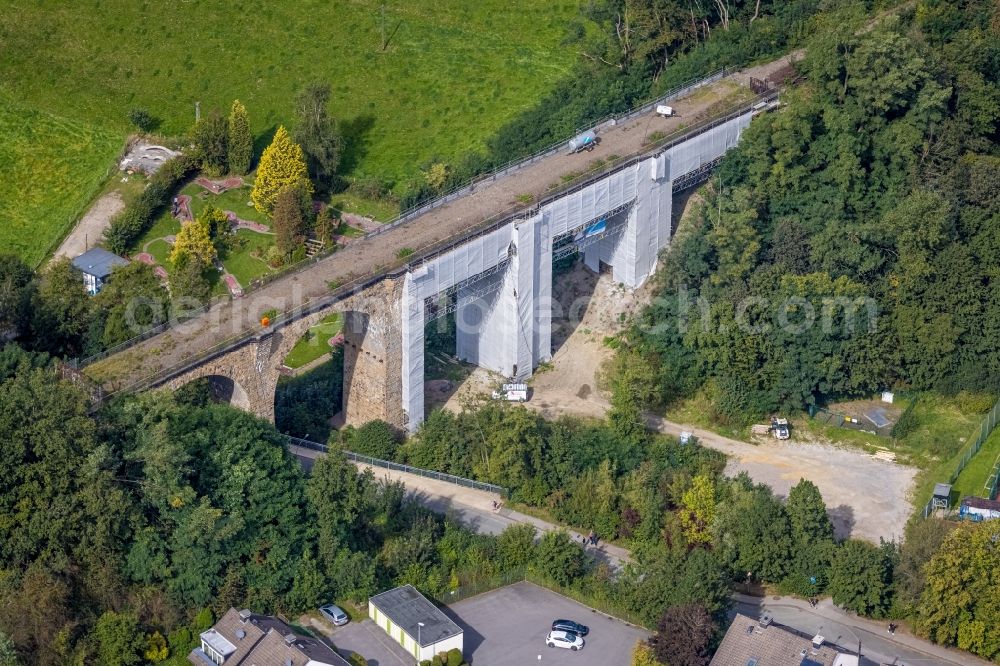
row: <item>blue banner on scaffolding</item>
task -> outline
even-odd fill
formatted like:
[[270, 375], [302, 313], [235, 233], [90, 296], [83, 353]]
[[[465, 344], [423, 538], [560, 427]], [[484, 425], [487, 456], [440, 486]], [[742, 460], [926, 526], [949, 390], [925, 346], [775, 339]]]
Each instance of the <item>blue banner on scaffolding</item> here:
[[606, 219], [602, 218], [586, 227], [575, 235], [574, 240], [579, 241], [605, 232], [607, 227]]

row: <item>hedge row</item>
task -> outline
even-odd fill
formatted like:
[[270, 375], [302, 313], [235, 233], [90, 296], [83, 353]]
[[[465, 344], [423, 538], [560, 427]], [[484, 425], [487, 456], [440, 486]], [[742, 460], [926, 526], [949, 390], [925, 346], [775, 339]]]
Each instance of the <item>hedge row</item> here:
[[125, 254], [150, 226], [161, 208], [166, 204], [181, 182], [197, 168], [197, 159], [184, 154], [168, 161], [151, 177], [146, 187], [133, 203], [113, 217], [109, 227], [104, 234], [108, 249], [118, 254]]
[[[650, 68], [637, 65], [624, 73], [611, 67], [598, 68], [587, 62], [580, 62], [572, 73], [535, 105], [503, 127], [487, 143], [487, 152], [468, 153], [456, 161], [442, 190], [446, 191], [513, 161], [521, 159], [570, 136], [578, 128], [587, 127], [611, 115], [624, 113], [690, 80], [707, 75], [721, 67], [738, 68], [756, 60], [784, 53], [809, 32], [810, 19], [819, 9], [819, 0], [791, 0], [778, 6], [772, 15], [765, 15], [748, 27], [734, 22], [728, 30], [714, 30], [710, 39], [676, 55], [671, 64], [655, 79]], [[400, 197], [400, 208], [405, 211], [434, 198], [440, 193], [421, 179], [414, 179]]]

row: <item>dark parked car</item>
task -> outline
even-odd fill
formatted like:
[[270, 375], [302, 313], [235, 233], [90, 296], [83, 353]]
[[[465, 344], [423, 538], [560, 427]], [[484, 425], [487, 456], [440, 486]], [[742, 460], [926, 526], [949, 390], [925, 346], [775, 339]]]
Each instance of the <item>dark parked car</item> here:
[[563, 619], [553, 621], [551, 629], [554, 631], [563, 631], [576, 634], [580, 636], [586, 636], [589, 632], [589, 627], [586, 626], [571, 620]]

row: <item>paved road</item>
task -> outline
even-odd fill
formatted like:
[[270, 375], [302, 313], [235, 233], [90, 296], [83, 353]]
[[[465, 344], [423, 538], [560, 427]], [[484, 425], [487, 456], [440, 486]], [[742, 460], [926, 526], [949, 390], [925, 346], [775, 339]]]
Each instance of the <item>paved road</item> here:
[[498, 179], [481, 183], [474, 192], [373, 238], [358, 239], [300, 273], [283, 277], [241, 298], [217, 304], [204, 314], [88, 367], [86, 373], [111, 391], [162, 371], [256, 327], [261, 315], [272, 308], [283, 313], [330, 294], [330, 283], [346, 285], [367, 276], [378, 275], [388, 267], [401, 264], [400, 250], [420, 251], [436, 243], [460, 235], [481, 222], [525, 207], [517, 202], [526, 198], [537, 200], [562, 182], [562, 178], [588, 171], [594, 162], [646, 152], [646, 139], [651, 132], [673, 133], [709, 116], [747, 90], [741, 86], [751, 76], [762, 78], [787, 66], [790, 55], [773, 62], [739, 72], [672, 103], [678, 115], [666, 119], [651, 113], [602, 131], [600, 144], [592, 151], [573, 155], [560, 153]]
[[733, 612], [740, 612], [750, 617], [758, 617], [765, 610], [771, 614], [775, 622], [792, 628], [808, 635], [821, 635], [844, 650], [856, 655], [859, 638], [862, 644], [861, 652], [866, 664], [891, 664], [899, 666], [955, 665], [960, 666], [985, 666], [989, 663], [966, 653], [936, 645], [898, 629], [893, 637], [888, 634], [886, 623], [875, 622], [847, 614], [828, 599], [821, 600], [815, 609], [805, 601], [789, 597], [754, 597], [735, 593]]
[[[514, 524], [528, 524], [533, 526], [538, 534], [566, 529], [565, 528], [504, 507], [498, 512], [493, 511], [491, 502], [503, 499], [498, 495], [418, 475], [388, 470], [359, 463], [355, 463], [359, 470], [371, 469], [377, 479], [403, 483], [411, 497], [434, 512], [451, 515], [464, 525], [479, 533], [495, 535]], [[615, 569], [632, 560], [626, 549], [599, 541], [597, 546], [587, 546], [586, 550], [596, 559], [607, 563]], [[289, 444], [289, 451], [299, 459], [305, 467], [309, 468], [316, 457], [326, 454]], [[566, 530], [574, 540], [581, 541], [582, 533], [571, 530]]]
[[[847, 614], [826, 598], [813, 609], [805, 601], [790, 597], [762, 598], [736, 594], [734, 610], [756, 618], [764, 610], [770, 611], [776, 622], [810, 635], [821, 634], [844, 649], [856, 650], [858, 636], [862, 641], [862, 654], [876, 663], [915, 666], [931, 664], [954, 665], [983, 665], [987, 663], [965, 653], [941, 647], [900, 630], [893, 636], [888, 635], [886, 625]], [[497, 534], [510, 525], [521, 523], [532, 524], [540, 533], [564, 528], [508, 509], [495, 514], [490, 508], [497, 495], [416, 475], [374, 468], [375, 477], [404, 483], [412, 497], [435, 512], [449, 513], [471, 529], [481, 533]], [[628, 550], [611, 545], [601, 543], [598, 548], [588, 548], [591, 554], [617, 568], [631, 559]], [[322, 453], [290, 445], [289, 450], [307, 467]], [[358, 463], [358, 469], [367, 469], [366, 465]], [[579, 539], [580, 534], [570, 531], [574, 538]]]

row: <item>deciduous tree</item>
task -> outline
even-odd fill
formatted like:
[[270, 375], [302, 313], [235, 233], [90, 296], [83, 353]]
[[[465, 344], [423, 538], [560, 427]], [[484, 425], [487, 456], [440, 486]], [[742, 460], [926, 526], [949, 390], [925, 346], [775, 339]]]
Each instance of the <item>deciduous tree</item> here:
[[339, 164], [342, 140], [335, 120], [329, 115], [328, 106], [330, 95], [330, 85], [319, 83], [314, 83], [303, 90], [296, 99], [297, 122], [294, 133], [295, 139], [302, 148], [307, 160], [309, 177], [319, 185], [325, 187], [330, 185]]
[[661, 662], [657, 660], [652, 647], [645, 641], [639, 640], [632, 651], [631, 666], [662, 666]]
[[550, 577], [560, 584], [566, 585], [581, 574], [584, 569], [584, 554], [579, 544], [575, 543], [566, 531], [555, 531], [544, 534], [535, 548], [534, 565], [542, 575]]
[[16, 336], [26, 328], [28, 323], [28, 309], [30, 302], [33, 274], [30, 268], [19, 258], [14, 255], [2, 254], [0, 258], [0, 332], [11, 332]]
[[101, 341], [105, 347], [111, 347], [126, 341], [151, 327], [166, 321], [169, 314], [169, 295], [154, 272], [152, 266], [137, 261], [113, 269], [111, 279], [94, 300], [96, 308], [103, 314], [104, 324]]
[[213, 109], [197, 122], [192, 130], [192, 139], [196, 147], [203, 171], [209, 176], [220, 176], [226, 173], [227, 169], [229, 128], [227, 120], [217, 109]]
[[43, 271], [40, 283], [32, 304], [32, 345], [37, 349], [59, 354], [74, 355], [80, 351], [84, 335], [90, 323], [91, 301], [84, 287], [81, 273], [74, 267], [68, 258], [62, 257], [54, 261]]
[[716, 630], [714, 621], [703, 605], [695, 603], [667, 607], [657, 625], [657, 632], [648, 640], [655, 656], [660, 662], [674, 666], [705, 666], [711, 658], [710, 645]]
[[20, 661], [18, 658], [13, 641], [4, 633], [0, 631], [0, 666], [20, 666]]
[[136, 616], [130, 613], [118, 613], [111, 611], [106, 611], [98, 620], [94, 629], [94, 637], [97, 643], [100, 663], [110, 666], [131, 666], [142, 662], [146, 644]]
[[1000, 615], [995, 595], [997, 573], [1000, 569], [1000, 521], [988, 521], [977, 525], [962, 525], [948, 534], [938, 550], [924, 568], [926, 583], [919, 606], [918, 627], [923, 634], [940, 644], [953, 645], [988, 659], [995, 659], [1000, 653], [1000, 634], [997, 629]]
[[705, 475], [699, 475], [694, 477], [691, 488], [684, 493], [679, 514], [684, 533], [690, 543], [695, 544], [707, 543], [712, 539], [709, 530], [714, 518], [716, 500], [715, 493], [715, 488], [711, 478]]
[[829, 590], [834, 602], [847, 610], [866, 616], [881, 617], [887, 612], [891, 604], [891, 585], [895, 548], [892, 544], [885, 544], [880, 548], [866, 542], [855, 540], [848, 540], [839, 548], [834, 556], [831, 568]]

